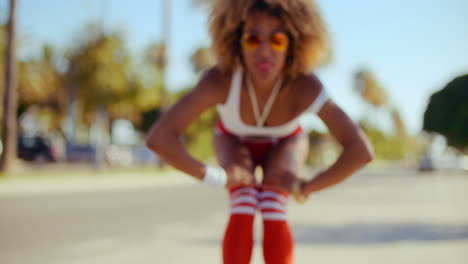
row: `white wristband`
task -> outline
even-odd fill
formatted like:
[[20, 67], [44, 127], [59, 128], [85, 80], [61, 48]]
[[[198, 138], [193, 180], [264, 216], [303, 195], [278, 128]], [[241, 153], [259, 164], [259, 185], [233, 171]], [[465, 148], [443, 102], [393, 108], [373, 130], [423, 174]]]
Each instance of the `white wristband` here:
[[224, 169], [220, 167], [215, 167], [207, 165], [206, 167], [206, 171], [203, 179], [202, 182], [207, 185], [217, 187], [223, 187], [226, 185], [227, 181], [227, 175]]

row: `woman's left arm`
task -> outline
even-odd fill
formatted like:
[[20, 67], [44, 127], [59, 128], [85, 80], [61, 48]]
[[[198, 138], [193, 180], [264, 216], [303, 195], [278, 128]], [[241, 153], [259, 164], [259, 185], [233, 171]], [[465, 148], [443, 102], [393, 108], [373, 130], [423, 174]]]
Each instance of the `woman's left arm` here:
[[302, 194], [306, 196], [334, 185], [344, 180], [355, 172], [363, 167], [373, 159], [373, 149], [369, 141], [364, 133], [339, 107], [330, 100], [328, 100], [319, 111], [318, 115], [328, 128], [330, 132], [343, 148], [341, 153], [335, 163], [325, 170], [321, 172], [314, 178], [304, 183], [302, 187]]

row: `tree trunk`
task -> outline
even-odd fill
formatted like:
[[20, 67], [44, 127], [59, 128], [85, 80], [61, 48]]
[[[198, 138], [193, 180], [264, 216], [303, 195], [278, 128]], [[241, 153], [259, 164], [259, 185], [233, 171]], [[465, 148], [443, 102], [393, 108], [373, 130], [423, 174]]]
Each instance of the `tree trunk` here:
[[95, 119], [91, 128], [92, 137], [92, 143], [95, 147], [94, 168], [98, 170], [102, 168], [104, 164], [105, 160], [105, 152], [106, 148], [109, 144], [108, 121], [109, 120], [107, 112], [104, 105], [99, 105], [96, 110]]
[[7, 29], [7, 42], [5, 56], [5, 94], [3, 103], [4, 107], [3, 130], [2, 140], [4, 144], [2, 156], [0, 162], [0, 170], [6, 174], [12, 171], [14, 159], [15, 159], [17, 155], [17, 110], [17, 98], [16, 75], [16, 55], [15, 50], [16, 46], [15, 39], [15, 31], [16, 17], [15, 13], [16, 5], [16, 0], [10, 0], [10, 4], [9, 17]]

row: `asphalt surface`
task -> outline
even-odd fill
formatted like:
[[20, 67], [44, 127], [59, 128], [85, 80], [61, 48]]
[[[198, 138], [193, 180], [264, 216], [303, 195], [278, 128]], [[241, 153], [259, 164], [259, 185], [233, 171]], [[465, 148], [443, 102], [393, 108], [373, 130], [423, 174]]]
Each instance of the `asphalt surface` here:
[[[0, 182], [0, 264], [30, 264], [153, 263], [221, 263], [220, 243], [228, 215], [227, 196], [224, 191], [201, 186], [181, 175], [175, 180], [147, 180], [115, 181], [111, 180], [40, 184], [34, 182], [9, 184]], [[449, 173], [419, 174], [415, 172], [395, 169], [386, 171], [360, 173], [339, 186], [315, 195], [304, 206], [290, 202], [289, 217], [296, 243], [296, 263], [412, 263], [468, 264], [468, 175], [464, 173]], [[260, 214], [256, 216], [256, 243], [252, 263], [262, 263]]]

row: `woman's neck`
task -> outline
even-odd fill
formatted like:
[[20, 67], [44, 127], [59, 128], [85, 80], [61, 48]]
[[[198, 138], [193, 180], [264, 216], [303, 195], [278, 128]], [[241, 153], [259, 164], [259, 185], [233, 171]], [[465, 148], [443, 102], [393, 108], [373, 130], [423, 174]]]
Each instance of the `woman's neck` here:
[[281, 76], [278, 76], [270, 80], [266, 79], [258, 79], [251, 75], [247, 75], [247, 78], [250, 78], [254, 87], [255, 91], [260, 94], [269, 94], [277, 84], [277, 82], [279, 82], [281, 78]]

